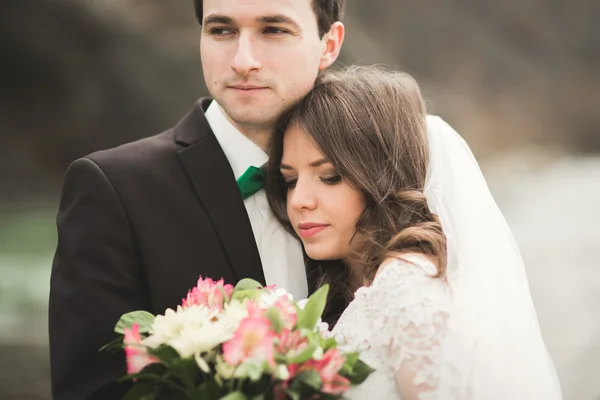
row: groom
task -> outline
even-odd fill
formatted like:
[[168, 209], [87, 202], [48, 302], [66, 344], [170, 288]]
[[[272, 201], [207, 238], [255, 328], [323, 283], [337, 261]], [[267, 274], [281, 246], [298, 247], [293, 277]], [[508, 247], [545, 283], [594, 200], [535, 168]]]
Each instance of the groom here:
[[308, 291], [300, 243], [280, 227], [270, 214], [264, 191], [253, 189], [244, 181], [268, 159], [266, 153], [274, 122], [281, 113], [311, 89], [319, 71], [326, 69], [337, 59], [344, 36], [344, 27], [340, 21], [345, 0], [195, 0], [197, 18], [202, 26], [200, 50], [206, 84], [213, 99], [201, 99], [175, 127], [156, 136], [90, 155], [72, 162], [66, 173], [57, 221], [58, 243], [52, 268], [49, 313], [52, 394], [55, 400], [120, 398], [128, 387], [113, 383], [126, 372], [124, 354], [98, 353], [99, 348], [114, 338], [113, 327], [121, 314], [134, 310], [146, 310], [155, 314], [176, 307], [200, 275], [234, 284], [241, 278], [250, 277], [264, 284], [274, 283], [291, 291], [295, 298], [306, 298]]

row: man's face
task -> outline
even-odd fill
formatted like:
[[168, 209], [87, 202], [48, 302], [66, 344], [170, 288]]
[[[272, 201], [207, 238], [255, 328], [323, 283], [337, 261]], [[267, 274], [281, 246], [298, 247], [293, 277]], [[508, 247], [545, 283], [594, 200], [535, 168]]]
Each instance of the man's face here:
[[313, 86], [319, 70], [327, 67], [322, 60], [323, 50], [321, 39], [318, 34], [317, 20], [312, 7], [312, 0], [204, 0], [202, 34], [200, 46], [204, 77], [209, 91], [231, 119], [240, 126], [255, 129], [270, 129], [280, 114], [307, 93]]

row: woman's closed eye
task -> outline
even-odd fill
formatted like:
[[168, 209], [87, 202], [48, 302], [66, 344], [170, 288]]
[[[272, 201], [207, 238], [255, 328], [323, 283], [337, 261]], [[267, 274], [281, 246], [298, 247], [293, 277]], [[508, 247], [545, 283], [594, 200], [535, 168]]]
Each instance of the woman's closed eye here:
[[297, 178], [291, 179], [293, 178], [287, 178], [289, 179], [284, 178], [284, 183], [285, 187], [289, 190], [295, 188], [297, 182]]
[[[335, 175], [331, 176], [323, 176], [319, 177], [319, 180], [323, 183], [330, 186], [336, 185], [342, 181], [342, 179], [340, 175]], [[298, 178], [284, 178], [284, 184], [287, 189], [290, 190], [295, 188], [297, 183]]]
[[320, 180], [324, 183], [328, 185], [334, 185], [339, 183], [343, 180], [342, 179], [340, 175], [334, 175], [332, 176], [320, 177]]

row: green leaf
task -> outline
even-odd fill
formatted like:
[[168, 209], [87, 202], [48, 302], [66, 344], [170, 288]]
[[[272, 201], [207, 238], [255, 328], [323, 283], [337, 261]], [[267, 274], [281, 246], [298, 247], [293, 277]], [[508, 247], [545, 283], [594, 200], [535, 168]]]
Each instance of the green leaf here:
[[317, 398], [320, 400], [348, 400], [348, 398], [346, 397], [341, 397], [338, 395], [334, 395], [320, 391], [316, 397]]
[[122, 382], [136, 379], [139, 381], [149, 381], [155, 383], [160, 382], [164, 379], [162, 375], [151, 373], [139, 372], [141, 373], [133, 374], [129, 374], [119, 379], [118, 382]]
[[294, 379], [316, 390], [320, 390], [322, 385], [322, 381], [320, 377], [319, 373], [313, 370], [304, 371], [297, 375]]
[[369, 375], [375, 371], [376, 370], [363, 361], [359, 359], [356, 363], [354, 367], [354, 373], [356, 378], [361, 381], [358, 383], [362, 383]]
[[120, 318], [116, 325], [114, 329], [115, 333], [124, 334], [124, 328], [131, 328], [134, 324], [138, 324], [140, 333], [148, 333], [153, 322], [154, 322], [155, 316], [149, 312], [143, 311], [134, 311], [125, 314]]
[[321, 347], [323, 347], [324, 352], [332, 348], [336, 348], [338, 347], [338, 343], [336, 339], [332, 337], [328, 338], [321, 338], [320, 344], [321, 342]]
[[375, 371], [374, 369], [364, 362], [362, 360], [358, 359], [353, 367], [351, 372], [347, 373], [342, 370], [342, 375], [346, 376], [354, 386], [363, 383], [367, 379], [369, 375]]
[[349, 353], [345, 353], [344, 356], [345, 361], [342, 367], [342, 371], [348, 371], [350, 374], [353, 370], [355, 365], [359, 358], [359, 353], [357, 352], [351, 352]]
[[246, 372], [248, 377], [252, 382], [256, 382], [259, 381], [263, 373], [263, 365], [251, 363], [246, 364]]
[[[240, 390], [244, 392], [244, 394], [253, 400], [261, 396], [273, 392], [273, 379], [272, 375], [268, 372], [263, 372], [261, 377], [258, 381], [254, 382], [247, 380], [240, 380], [241, 385], [236, 387]], [[267, 400], [270, 397], [266, 396]]]
[[283, 329], [283, 324], [280, 313], [275, 307], [273, 307], [266, 310], [265, 315], [270, 321], [275, 333], [280, 333]]
[[123, 398], [123, 400], [129, 400], [152, 399], [156, 399], [157, 389], [155, 382], [145, 381], [143, 382], [139, 382], [133, 385], [127, 392]]
[[317, 347], [317, 343], [311, 343], [309, 342], [306, 348], [301, 352], [295, 355], [291, 355], [287, 357], [287, 364], [300, 364], [305, 362], [312, 357]]
[[262, 284], [252, 279], [246, 278], [241, 280], [240, 280], [233, 290], [231, 298], [233, 300], [237, 300], [241, 301], [247, 298], [249, 299], [256, 300], [264, 291]]
[[123, 347], [123, 338], [121, 335], [99, 349], [99, 353], [104, 351], [114, 353], [120, 351], [122, 351]]
[[224, 287], [219, 285], [217, 288], [221, 293], [223, 297], [223, 303], [227, 303], [229, 300], [229, 299], [225, 291]]
[[309, 298], [304, 309], [299, 311], [297, 318], [297, 327], [300, 329], [304, 328], [313, 331], [325, 308], [329, 286], [325, 285], [320, 288], [312, 295]]
[[250, 290], [262, 289], [263, 285], [259, 283], [259, 282], [249, 278], [244, 278], [238, 282], [233, 291], [234, 293], [241, 290]]
[[288, 389], [286, 389], [285, 392], [290, 398], [292, 400], [301, 400], [300, 394], [292, 390]]
[[168, 371], [168, 375], [177, 379], [185, 386], [187, 390], [193, 390], [196, 384], [196, 380], [199, 376], [198, 368], [195, 360], [192, 358], [190, 359], [181, 359], [177, 361], [173, 361]]
[[240, 391], [235, 391], [237, 392], [233, 392], [225, 396], [220, 398], [219, 400], [250, 400], [245, 394]]
[[162, 362], [169, 367], [180, 360], [181, 358], [177, 351], [170, 346], [161, 346], [154, 349], [149, 348], [148, 353], [158, 358]]
[[260, 296], [262, 293], [261, 289], [243, 289], [245, 290], [241, 290], [234, 292], [233, 293], [231, 299], [234, 300], [242, 301], [245, 299], [257, 300]]
[[191, 396], [189, 396], [189, 399], [216, 400], [220, 400], [222, 397], [222, 390], [215, 381], [210, 380], [204, 382], [198, 386]]

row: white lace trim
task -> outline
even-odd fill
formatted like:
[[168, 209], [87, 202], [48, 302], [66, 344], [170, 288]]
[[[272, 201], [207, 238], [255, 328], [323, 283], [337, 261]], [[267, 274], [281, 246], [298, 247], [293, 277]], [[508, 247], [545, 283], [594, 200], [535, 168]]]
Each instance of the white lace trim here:
[[[421, 255], [403, 260], [396, 259], [385, 265], [370, 287], [362, 287], [356, 291], [355, 298], [344, 312], [333, 331], [333, 333], [345, 349], [361, 351], [366, 362], [379, 371], [385, 373], [391, 383], [395, 382], [394, 398], [432, 398], [440, 380], [441, 354], [442, 344], [446, 334], [451, 298], [449, 287], [444, 279], [435, 277], [436, 267]], [[394, 391], [394, 385], [390, 383], [390, 388]]]

